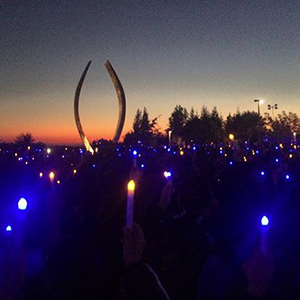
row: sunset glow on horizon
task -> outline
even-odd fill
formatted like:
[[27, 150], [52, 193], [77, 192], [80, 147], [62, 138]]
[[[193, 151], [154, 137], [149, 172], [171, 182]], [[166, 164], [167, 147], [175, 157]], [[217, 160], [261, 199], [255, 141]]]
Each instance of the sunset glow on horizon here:
[[180, 104], [189, 110], [193, 107], [199, 112], [204, 104], [210, 110], [215, 106], [224, 118], [229, 114], [238, 111], [258, 111], [253, 99], [265, 99], [260, 108], [262, 113], [269, 112], [266, 105], [278, 103], [278, 114], [282, 111], [300, 113], [299, 101], [300, 95], [299, 83], [300, 71], [298, 66], [300, 41], [298, 33], [300, 29], [300, 3], [283, 2], [273, 6], [271, 1], [256, 1], [236, 3], [227, 0], [221, 4], [216, 1], [193, 1], [165, 2], [153, 0], [139, 3], [123, 1], [67, 2], [38, 5], [34, 2], [15, 3], [7, 2], [2, 5], [1, 27], [3, 32], [0, 36], [1, 66], [0, 141], [13, 141], [18, 134], [31, 132], [36, 141], [64, 144], [80, 144], [80, 139], [74, 122], [73, 107], [75, 88], [87, 63], [91, 58], [92, 62], [83, 85], [79, 107], [82, 125], [87, 137], [90, 141], [101, 138], [112, 139], [117, 124], [118, 104], [114, 87], [104, 65], [108, 58], [118, 75], [125, 90], [127, 105], [126, 119], [121, 138], [131, 129], [136, 110], [146, 107], [151, 119], [160, 116], [158, 123], [162, 131], [166, 129], [169, 118], [175, 106]]

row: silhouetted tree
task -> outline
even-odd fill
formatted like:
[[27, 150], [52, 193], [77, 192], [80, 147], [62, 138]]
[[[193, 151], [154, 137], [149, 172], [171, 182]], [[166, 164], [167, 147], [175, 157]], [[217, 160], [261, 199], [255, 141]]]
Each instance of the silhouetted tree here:
[[204, 105], [201, 110], [200, 118], [196, 112], [195, 114], [193, 109], [192, 109], [185, 126], [184, 131], [184, 137], [187, 143], [191, 143], [190, 142], [203, 144], [213, 142], [218, 142], [222, 139], [223, 135], [223, 120], [219, 115], [215, 106], [211, 113], [208, 110]]
[[133, 133], [137, 136], [141, 134], [142, 118], [142, 111], [139, 109], [138, 108], [134, 119], [133, 126]]
[[151, 120], [149, 119], [149, 115], [147, 110], [144, 106], [143, 113], [139, 108], [137, 111], [134, 119], [132, 132], [131, 131], [125, 135], [124, 142], [130, 144], [135, 144], [139, 142], [137, 141], [140, 141], [144, 144], [148, 144], [152, 143], [158, 133], [158, 130], [156, 129], [157, 121], [158, 117]]
[[233, 115], [229, 114], [227, 117], [225, 125], [225, 130], [227, 134], [233, 133], [236, 138], [245, 141], [258, 142], [260, 136], [262, 137], [266, 132], [267, 130], [265, 126], [263, 118], [255, 112], [246, 111], [241, 113], [239, 112]]
[[[295, 113], [289, 112], [287, 116], [286, 116], [288, 119], [290, 123], [291, 130], [292, 134], [294, 132], [299, 132], [300, 130], [300, 120], [297, 114], [298, 113]], [[287, 114], [283, 111], [282, 113], [283, 113]]]
[[271, 123], [270, 134], [273, 139], [277, 141], [288, 141], [291, 137], [293, 133], [294, 132], [299, 133], [300, 127], [300, 120], [297, 114], [295, 113], [289, 112], [288, 114], [284, 111], [282, 111], [282, 113], [277, 115], [277, 116]]
[[212, 133], [212, 137], [211, 137], [213, 142], [220, 142], [224, 137], [224, 124], [223, 119], [219, 114], [216, 107], [214, 107], [211, 113], [211, 119]]
[[23, 133], [19, 135], [18, 135], [15, 140], [15, 145], [20, 148], [25, 148], [34, 144], [35, 139], [33, 137], [31, 133]]
[[171, 130], [172, 132], [172, 139], [175, 140], [182, 139], [184, 135], [184, 128], [188, 119], [188, 113], [186, 109], [180, 105], [176, 105], [173, 112], [172, 113], [170, 118], [169, 119], [169, 126], [167, 130], [167, 131]]
[[188, 116], [188, 120], [192, 120], [193, 119], [197, 116], [199, 116], [198, 112], [193, 109], [195, 108], [192, 107], [190, 112]]

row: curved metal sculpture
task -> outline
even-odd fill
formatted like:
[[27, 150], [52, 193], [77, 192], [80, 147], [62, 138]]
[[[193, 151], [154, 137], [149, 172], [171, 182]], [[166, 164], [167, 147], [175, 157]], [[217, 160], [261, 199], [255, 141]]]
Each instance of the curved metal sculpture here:
[[112, 80], [117, 94], [119, 106], [119, 116], [117, 125], [113, 140], [114, 143], [118, 143], [119, 140], [122, 132], [125, 120], [126, 108], [126, 100], [124, 91], [121, 83], [115, 71], [108, 60], [107, 60], [105, 64], [105, 65], [110, 76]]
[[[119, 116], [117, 125], [113, 140], [114, 143], [118, 143], [122, 132], [125, 120], [126, 110], [126, 100], [124, 91], [120, 81], [115, 71], [111, 65], [109, 61], [106, 61], [105, 65], [110, 76], [112, 80], [117, 94], [119, 106]], [[81, 139], [87, 151], [94, 153], [94, 151], [86, 136], [84, 132], [80, 121], [79, 112], [79, 102], [81, 89], [88, 70], [92, 61], [89, 61], [86, 67], [83, 72], [76, 89], [74, 101], [74, 113], [76, 125]]]
[[74, 103], [74, 113], [76, 125], [81, 139], [87, 151], [92, 152], [90, 153], [94, 154], [94, 151], [85, 134], [82, 127], [79, 115], [79, 102], [81, 89], [86, 75], [91, 63], [91, 61], [89, 61], [86, 67], [83, 72], [81, 77], [78, 83], [75, 94]]

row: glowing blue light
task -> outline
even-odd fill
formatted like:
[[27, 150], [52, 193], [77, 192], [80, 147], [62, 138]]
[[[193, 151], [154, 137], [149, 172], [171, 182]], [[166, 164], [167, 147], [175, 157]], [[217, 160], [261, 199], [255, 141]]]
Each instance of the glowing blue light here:
[[231, 161], [228, 163], [231, 165], [233, 165], [233, 162]]
[[118, 155], [119, 157], [122, 156], [120, 153]]
[[22, 198], [19, 199], [18, 204], [18, 209], [21, 210], [26, 210], [27, 208], [27, 206], [28, 204], [26, 199], [22, 197]]
[[6, 230], [5, 228], [6, 232], [11, 232], [12, 230], [12, 229], [11, 225], [6, 226]]
[[259, 152], [260, 151], [256, 150], [256, 154], [259, 154]]
[[141, 168], [144, 168], [146, 166], [143, 164], [141, 164]]
[[83, 149], [79, 149], [80, 154], [83, 154]]
[[135, 156], [137, 155], [137, 151], [135, 149], [133, 152], [134, 157]]
[[287, 175], [284, 177], [288, 180], [291, 178], [289, 177], [291, 176]]
[[91, 166], [94, 168], [97, 166], [94, 164]]
[[264, 176], [265, 174], [265, 172], [263, 171], [261, 171], [261, 176]]
[[277, 146], [275, 148], [277, 151], [279, 147]]
[[279, 163], [279, 159], [275, 159], [276, 164], [278, 161]]
[[264, 215], [261, 219], [261, 225], [264, 226], [268, 226], [269, 224], [269, 219], [267, 218], [268, 217]]
[[171, 172], [165, 171], [164, 172], [164, 177], [168, 179], [169, 178], [172, 176]]
[[223, 154], [223, 151], [220, 151], [220, 154]]
[[194, 152], [196, 149], [195, 145], [193, 148]]
[[170, 152], [171, 150], [169, 147], [167, 151]]

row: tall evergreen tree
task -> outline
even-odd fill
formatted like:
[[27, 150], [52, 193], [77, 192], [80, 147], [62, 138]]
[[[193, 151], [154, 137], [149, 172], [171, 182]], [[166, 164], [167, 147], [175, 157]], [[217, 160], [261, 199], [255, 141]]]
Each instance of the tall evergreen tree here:
[[143, 113], [139, 108], [137, 111], [134, 119], [132, 131], [126, 134], [124, 140], [126, 143], [135, 144], [139, 142], [137, 141], [141, 141], [143, 144], [147, 144], [151, 143], [154, 138], [156, 133], [158, 133], [158, 131], [154, 129], [157, 123], [157, 118], [156, 118], [152, 120], [149, 119], [149, 115], [147, 110], [144, 106]]
[[192, 111], [186, 123], [184, 133], [185, 139], [187, 143], [193, 142], [194, 143], [199, 143], [201, 144], [213, 142], [219, 142], [223, 135], [223, 123], [222, 119], [219, 115], [215, 106], [211, 113], [209, 111], [204, 105], [201, 110], [200, 116]]
[[242, 113], [238, 112], [234, 115], [228, 114], [225, 125], [225, 130], [227, 134], [233, 134], [238, 139], [245, 141], [258, 142], [260, 137], [262, 137], [266, 133], [266, 129], [264, 121], [262, 117], [258, 113], [254, 112], [247, 111]]
[[224, 135], [224, 123], [222, 118], [219, 114], [216, 107], [214, 107], [211, 113], [211, 123], [213, 128], [212, 133], [212, 140], [215, 142], [219, 142], [223, 139]]
[[137, 111], [134, 119], [133, 126], [133, 131], [137, 136], [140, 135], [141, 131], [142, 117], [142, 113], [140, 109], [137, 109]]
[[270, 135], [275, 141], [289, 141], [292, 136], [293, 132], [295, 132], [299, 135], [300, 127], [300, 120], [297, 114], [295, 113], [289, 112], [288, 114], [284, 111], [282, 111], [282, 113], [277, 115], [277, 117], [269, 123], [270, 131], [269, 129]]
[[173, 139], [178, 140], [178, 139], [182, 139], [184, 135], [184, 128], [188, 119], [188, 113], [186, 109], [180, 105], [176, 105], [173, 112], [172, 113], [170, 118], [169, 119], [169, 126], [168, 131], [171, 130]]

